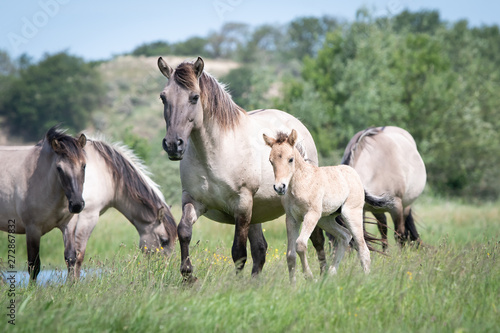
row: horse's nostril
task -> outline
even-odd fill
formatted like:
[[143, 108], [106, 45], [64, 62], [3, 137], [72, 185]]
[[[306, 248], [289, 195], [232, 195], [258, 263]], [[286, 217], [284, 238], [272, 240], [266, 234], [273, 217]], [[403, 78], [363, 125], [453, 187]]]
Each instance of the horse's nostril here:
[[184, 142], [180, 137], [177, 141], [178, 148], [179, 146], [180, 148], [183, 144]]
[[167, 143], [165, 138], [163, 138], [162, 142], [162, 146], [165, 151], [167, 151], [168, 147], [167, 149]]

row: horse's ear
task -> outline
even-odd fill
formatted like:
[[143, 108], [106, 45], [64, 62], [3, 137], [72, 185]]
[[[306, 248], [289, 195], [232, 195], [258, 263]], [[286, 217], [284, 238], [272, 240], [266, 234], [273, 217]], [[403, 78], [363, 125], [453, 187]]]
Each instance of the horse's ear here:
[[293, 147], [294, 147], [296, 142], [297, 142], [297, 133], [295, 129], [292, 129], [292, 131], [288, 137], [287, 142]]
[[204, 62], [202, 58], [200, 57], [198, 57], [198, 58], [194, 64], [195, 73], [198, 79], [200, 77], [203, 72], [204, 66]]
[[158, 67], [162, 74], [169, 79], [170, 79], [173, 69], [161, 58], [163, 57], [159, 57], [158, 60]]
[[54, 152], [58, 152], [61, 148], [61, 146], [60, 142], [56, 139], [52, 139], [50, 142], [52, 148]]
[[87, 140], [86, 136], [82, 133], [79, 138], [78, 141], [78, 142], [82, 148], [84, 148], [87, 142]]
[[162, 221], [163, 218], [165, 213], [164, 208], [165, 207], [160, 207], [158, 211], [158, 213], [157, 217], [158, 221]]
[[276, 140], [274, 138], [270, 137], [265, 134], [263, 134], [263, 137], [266, 144], [267, 145], [270, 147], [272, 147], [276, 142]]

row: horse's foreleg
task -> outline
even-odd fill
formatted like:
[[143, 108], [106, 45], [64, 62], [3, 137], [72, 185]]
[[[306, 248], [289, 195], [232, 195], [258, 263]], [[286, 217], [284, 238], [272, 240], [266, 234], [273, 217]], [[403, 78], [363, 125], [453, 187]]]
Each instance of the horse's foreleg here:
[[299, 236], [296, 242], [296, 250], [298, 255], [301, 260], [303, 271], [307, 279], [313, 277], [312, 273], [308, 264], [306, 253], [307, 249], [307, 242], [316, 226], [321, 215], [315, 211], [311, 211], [306, 213], [304, 217], [303, 226]]
[[287, 214], [286, 217], [287, 242], [287, 261], [289, 273], [290, 282], [292, 283], [296, 282], [295, 272], [296, 268], [296, 242], [299, 234], [300, 224], [289, 214]]
[[71, 279], [74, 275], [74, 268], [76, 260], [76, 252], [74, 242], [74, 232], [78, 218], [78, 215], [74, 215], [67, 225], [59, 227], [62, 233], [63, 237], [64, 247], [65, 245], [64, 255], [68, 270], [68, 274], [67, 279]]
[[28, 257], [28, 273], [29, 271], [31, 281], [35, 281], [40, 271], [41, 262], [39, 256], [41, 233], [38, 228], [27, 228], [26, 233], [26, 237]]
[[387, 229], [388, 231], [387, 225], [387, 221], [385, 213], [373, 213], [373, 214], [377, 221], [377, 225], [380, 233], [381, 234], [383, 251], [385, 252], [386, 251], [388, 246], [387, 235]]
[[325, 270], [327, 264], [326, 261], [326, 257], [324, 248], [325, 238], [323, 231], [323, 230], [316, 226], [313, 231], [313, 232], [310, 237], [310, 241], [311, 240], [316, 251], [318, 260], [320, 265], [320, 274], [323, 274]]
[[252, 276], [259, 274], [262, 270], [265, 263], [266, 257], [266, 253], [268, 246], [262, 231], [262, 224], [250, 224], [248, 236], [250, 243], [252, 257], [253, 261]]
[[190, 260], [189, 253], [189, 246], [191, 241], [192, 235], [192, 226], [197, 220], [201, 214], [201, 210], [196, 208], [194, 202], [184, 200], [188, 196], [184, 193], [183, 197], [183, 208], [181, 220], [178, 225], [177, 230], [181, 252], [181, 262], [180, 271], [183, 277], [185, 282], [193, 282], [197, 279], [192, 276], [193, 269], [192, 264]]
[[77, 219], [76, 227], [74, 233], [76, 259], [74, 271], [74, 277], [78, 279], [81, 273], [81, 269], [84, 259], [86, 250], [86, 246], [92, 232], [98, 221], [99, 216], [99, 212], [92, 213], [90, 210], [86, 215], [84, 210], [84, 212], [80, 213]]

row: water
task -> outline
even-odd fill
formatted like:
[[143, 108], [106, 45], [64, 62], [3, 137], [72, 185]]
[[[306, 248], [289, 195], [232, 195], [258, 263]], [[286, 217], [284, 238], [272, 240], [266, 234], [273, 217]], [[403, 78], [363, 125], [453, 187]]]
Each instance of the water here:
[[[66, 283], [68, 272], [64, 269], [57, 269], [53, 270], [41, 270], [37, 278], [37, 284], [44, 286], [51, 284], [62, 284]], [[29, 280], [29, 275], [28, 271], [19, 271], [15, 273], [15, 285], [20, 287], [24, 287], [28, 286]], [[99, 275], [101, 270], [95, 270], [90, 269], [88, 270], [82, 270], [80, 276], [81, 279], [95, 275]], [[3, 274], [4, 281], [11, 275], [6, 272], [0, 272], [0, 280]]]

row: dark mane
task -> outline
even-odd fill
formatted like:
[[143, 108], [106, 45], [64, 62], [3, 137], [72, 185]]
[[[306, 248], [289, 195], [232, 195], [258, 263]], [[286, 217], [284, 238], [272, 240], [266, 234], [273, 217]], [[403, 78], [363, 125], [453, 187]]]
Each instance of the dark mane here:
[[284, 132], [279, 131], [276, 136], [276, 144], [281, 144], [287, 141], [289, 134], [288, 134]]
[[[295, 147], [299, 152], [302, 157], [307, 161], [310, 161], [307, 155], [306, 149], [302, 141], [300, 141], [296, 143]], [[287, 141], [289, 134], [285, 133], [286, 132], [278, 131], [276, 135], [276, 144], [281, 144]]]
[[348, 165], [352, 162], [354, 154], [360, 143], [364, 138], [368, 136], [372, 136], [376, 135], [382, 131], [386, 127], [371, 127], [366, 129], [355, 134], [351, 139], [348, 144], [344, 152], [341, 162], [341, 164]]
[[[163, 199], [155, 191], [151, 180], [144, 178], [147, 177], [142, 169], [142, 164], [138, 167], [131, 162], [130, 157], [126, 157], [114, 147], [105, 142], [92, 140], [91, 143], [97, 151], [106, 162], [108, 166], [112, 171], [114, 181], [122, 186], [127, 193], [129, 193], [132, 199], [145, 205], [158, 215], [159, 209], [166, 205]], [[134, 155], [132, 160], [137, 159]]]
[[[50, 143], [54, 140], [58, 141], [61, 147], [55, 152], [63, 157], [72, 161], [77, 161], [81, 160], [85, 158], [85, 154], [83, 149], [78, 142], [78, 140], [69, 135], [65, 134], [65, 130], [61, 130], [57, 125], [49, 129], [45, 136], [45, 140]], [[44, 142], [44, 139], [37, 144], [37, 146], [42, 146]]]
[[238, 124], [240, 111], [247, 112], [235, 103], [232, 99], [230, 95], [220, 83], [213, 77], [204, 71], [198, 80], [196, 76], [193, 63], [189, 62], [183, 62], [174, 70], [173, 78], [178, 85], [187, 90], [196, 90], [199, 86], [201, 101], [205, 112], [220, 125], [222, 129], [228, 129]]

